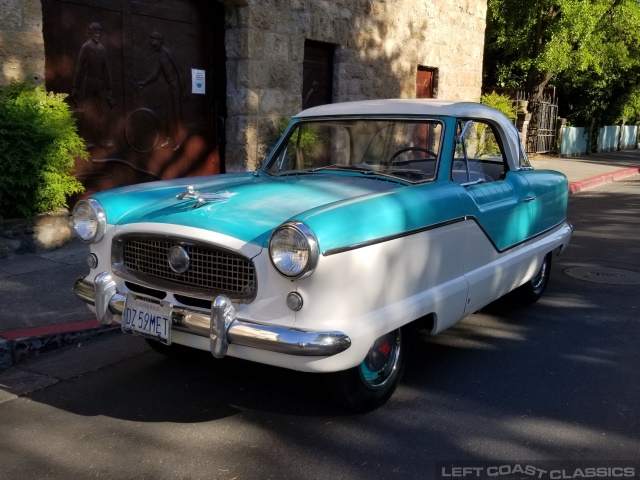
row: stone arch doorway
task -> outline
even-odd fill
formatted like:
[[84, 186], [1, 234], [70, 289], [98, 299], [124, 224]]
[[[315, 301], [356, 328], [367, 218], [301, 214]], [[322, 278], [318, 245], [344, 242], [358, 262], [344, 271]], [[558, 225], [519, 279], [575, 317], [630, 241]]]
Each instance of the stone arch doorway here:
[[90, 151], [90, 162], [76, 162], [76, 172], [89, 193], [119, 186], [160, 179], [219, 173], [223, 167], [226, 76], [224, 46], [224, 8], [220, 3], [179, 0], [149, 0], [106, 2], [94, 0], [43, 0], [43, 30], [46, 57], [45, 80], [49, 91], [69, 94], [68, 101], [76, 116], [80, 132]]

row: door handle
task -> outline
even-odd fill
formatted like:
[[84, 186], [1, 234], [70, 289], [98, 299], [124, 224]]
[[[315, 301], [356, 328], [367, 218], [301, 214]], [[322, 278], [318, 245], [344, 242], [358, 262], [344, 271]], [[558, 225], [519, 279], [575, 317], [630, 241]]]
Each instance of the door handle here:
[[527, 197], [522, 200], [523, 203], [528, 203], [534, 200], [536, 200], [536, 196], [529, 196], [531, 197]]

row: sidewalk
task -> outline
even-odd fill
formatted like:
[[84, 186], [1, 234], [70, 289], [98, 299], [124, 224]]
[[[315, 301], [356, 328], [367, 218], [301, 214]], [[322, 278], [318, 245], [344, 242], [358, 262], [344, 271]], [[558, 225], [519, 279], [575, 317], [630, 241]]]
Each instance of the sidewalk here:
[[535, 169], [550, 169], [559, 171], [565, 174], [570, 182], [569, 189], [571, 195], [607, 183], [625, 178], [640, 173], [640, 149], [634, 149], [617, 152], [600, 153], [578, 157], [564, 158], [545, 156], [535, 156], [530, 159]]
[[[74, 282], [89, 271], [84, 261], [89, 251], [88, 246], [75, 238], [67, 245], [57, 250], [45, 253], [16, 255], [0, 260], [0, 371], [22, 362], [31, 357], [63, 346], [77, 344], [85, 339], [119, 330], [119, 327], [101, 327], [83, 302], [77, 299], [72, 291]], [[640, 174], [640, 149], [618, 152], [603, 153], [571, 158], [562, 158], [547, 156], [535, 156], [530, 160], [534, 168], [558, 170], [568, 176], [571, 194], [634, 175]]]

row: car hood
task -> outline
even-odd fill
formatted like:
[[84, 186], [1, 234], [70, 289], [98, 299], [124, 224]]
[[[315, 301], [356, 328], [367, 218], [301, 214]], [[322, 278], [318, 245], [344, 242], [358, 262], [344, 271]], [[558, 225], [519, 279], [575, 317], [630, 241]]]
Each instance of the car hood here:
[[[206, 229], [234, 237], [247, 242], [263, 246], [274, 228], [286, 221], [313, 209], [356, 197], [379, 194], [400, 188], [401, 184], [349, 173], [333, 172], [283, 176], [269, 176], [265, 174], [229, 174], [206, 177], [197, 177], [135, 185], [99, 193], [92, 196], [104, 207], [108, 224], [125, 225], [144, 222], [171, 224]], [[188, 185], [201, 194], [218, 193], [220, 198], [195, 208], [197, 201], [190, 198], [178, 199], [178, 195], [186, 190]]]

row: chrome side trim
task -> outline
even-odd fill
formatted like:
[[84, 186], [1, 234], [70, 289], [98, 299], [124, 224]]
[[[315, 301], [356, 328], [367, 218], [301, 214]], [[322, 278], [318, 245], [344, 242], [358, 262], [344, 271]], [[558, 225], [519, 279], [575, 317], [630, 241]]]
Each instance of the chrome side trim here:
[[461, 217], [433, 224], [428, 226], [415, 229], [400, 233], [377, 238], [363, 242], [327, 250], [323, 251], [322, 255], [326, 257], [327, 256], [333, 255], [386, 242], [420, 233], [442, 227], [465, 221], [468, 217]]
[[[231, 305], [230, 299], [224, 296], [219, 296], [212, 302], [215, 312], [202, 312], [174, 305], [172, 316], [172, 328], [178, 331], [209, 338], [213, 341], [226, 330], [226, 339], [229, 344], [238, 345], [285, 354], [301, 356], [332, 356], [347, 350], [351, 345], [351, 340], [344, 332], [334, 331], [311, 331], [256, 323], [236, 318], [235, 312], [227, 312], [223, 305]], [[97, 297], [106, 298], [112, 291], [109, 282], [91, 282], [81, 278], [75, 282], [74, 291], [79, 298], [90, 305], [97, 305]], [[112, 315], [114, 321], [120, 323], [125, 301], [125, 295], [116, 291], [114, 286], [113, 292], [104, 305], [108, 305], [107, 311]], [[222, 338], [220, 347], [212, 345], [212, 353], [225, 355], [225, 351]], [[216, 318], [217, 326], [212, 325], [212, 318]], [[104, 271], [104, 275], [111, 276]], [[215, 332], [216, 338], [212, 338]]]
[[[338, 254], [357, 249], [402, 238], [442, 227], [469, 220], [473, 221], [477, 224], [494, 248], [499, 253], [503, 253], [548, 233], [566, 223], [566, 216], [563, 220], [549, 228], [514, 244], [502, 249], [498, 247], [477, 218], [473, 215], [457, 218], [423, 227], [396, 234], [378, 238], [363, 242], [327, 250], [322, 252], [323, 257]], [[572, 230], [573, 231], [571, 224], [568, 224]]]
[[537, 238], [547, 234], [556, 229], [568, 223], [566, 221], [566, 217], [556, 224], [540, 232], [525, 239], [507, 247], [502, 249], [498, 248], [498, 247], [488, 233], [484, 228], [478, 219], [474, 216], [467, 216], [466, 219], [475, 221], [478, 226], [482, 231], [490, 242], [494, 248], [498, 253], [503, 253], [526, 243]]

